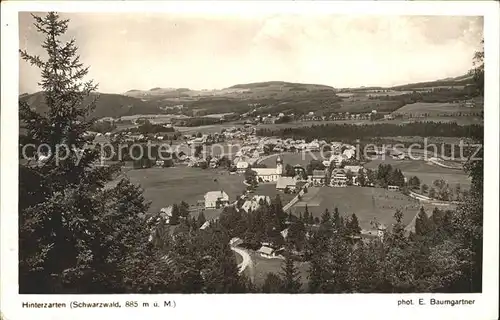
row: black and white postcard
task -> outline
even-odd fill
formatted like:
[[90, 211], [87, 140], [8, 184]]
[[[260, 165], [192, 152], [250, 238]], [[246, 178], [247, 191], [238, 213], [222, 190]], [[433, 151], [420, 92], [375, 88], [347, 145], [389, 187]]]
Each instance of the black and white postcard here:
[[290, 318], [305, 319], [319, 313], [335, 318], [414, 318], [493, 319], [498, 317], [498, 122], [499, 118], [498, 2], [299, 2], [36, 2], [14, 3], [2, 2], [1, 228], [2, 262], [2, 319], [87, 319], [91, 317], [158, 318]]

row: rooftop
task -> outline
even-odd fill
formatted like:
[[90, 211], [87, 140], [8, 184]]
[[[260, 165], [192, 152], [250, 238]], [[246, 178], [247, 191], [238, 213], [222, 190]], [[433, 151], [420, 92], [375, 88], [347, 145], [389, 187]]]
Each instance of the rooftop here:
[[271, 255], [274, 250], [271, 248], [266, 246], [262, 246], [258, 251], [259, 253], [263, 253], [269, 255]]
[[204, 198], [206, 199], [204, 200], [211, 200], [216, 201], [214, 200], [221, 199], [228, 200], [229, 198], [229, 197], [226, 192], [222, 191], [211, 191], [206, 193]]

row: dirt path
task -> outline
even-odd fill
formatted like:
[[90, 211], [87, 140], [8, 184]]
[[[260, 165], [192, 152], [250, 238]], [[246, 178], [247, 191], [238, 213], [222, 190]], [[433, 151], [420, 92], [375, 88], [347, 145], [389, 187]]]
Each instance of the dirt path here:
[[239, 248], [231, 246], [231, 250], [235, 252], [241, 256], [243, 260], [238, 266], [240, 274], [246, 270], [247, 268], [249, 269], [250, 279], [253, 283], [254, 279], [254, 273], [255, 275], [253, 262], [250, 256], [246, 250]]

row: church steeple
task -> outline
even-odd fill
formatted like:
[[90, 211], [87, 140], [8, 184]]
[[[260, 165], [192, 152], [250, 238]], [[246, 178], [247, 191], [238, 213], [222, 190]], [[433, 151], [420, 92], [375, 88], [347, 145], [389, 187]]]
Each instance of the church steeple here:
[[276, 160], [276, 172], [278, 175], [282, 175], [283, 173], [283, 161], [281, 157], [282, 156], [278, 156]]

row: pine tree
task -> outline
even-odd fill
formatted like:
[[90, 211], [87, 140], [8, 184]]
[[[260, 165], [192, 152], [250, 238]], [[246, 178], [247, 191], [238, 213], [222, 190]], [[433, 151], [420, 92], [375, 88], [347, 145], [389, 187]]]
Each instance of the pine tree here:
[[180, 222], [180, 212], [179, 208], [177, 204], [173, 204], [172, 208], [172, 212], [171, 216], [169, 220], [169, 224], [172, 225], [178, 225]]
[[333, 224], [334, 222], [334, 227], [338, 228], [340, 225], [340, 216], [339, 211], [337, 207], [335, 207], [334, 210], [332, 218]]
[[205, 219], [204, 213], [205, 212], [201, 211], [198, 216], [197, 221], [197, 225], [199, 229], [206, 221], [206, 217]]
[[301, 290], [301, 285], [299, 273], [297, 269], [291, 256], [288, 252], [285, 256], [285, 260], [281, 275], [282, 283], [282, 292], [289, 293], [299, 293]]
[[261, 290], [262, 290], [263, 293], [282, 293], [283, 284], [281, 278], [276, 274], [271, 272], [267, 274], [267, 275]]
[[325, 210], [321, 217], [321, 223], [325, 223], [330, 222], [331, 218], [331, 216], [328, 210], [329, 209], [325, 209]]
[[426, 236], [430, 234], [432, 230], [432, 222], [429, 218], [423, 207], [421, 207], [416, 219], [415, 224], [415, 234], [418, 236]]
[[283, 209], [283, 205], [279, 194], [277, 194], [271, 206], [272, 212], [278, 220], [280, 225], [281, 230], [282, 229], [284, 228], [286, 224], [287, 214], [286, 214]]
[[181, 201], [179, 208], [179, 213], [181, 217], [188, 217], [189, 213], [189, 204], [184, 201]]
[[348, 225], [349, 233], [352, 235], [356, 235], [354, 236], [360, 235], [361, 231], [361, 228], [360, 228], [358, 219], [355, 213], [353, 213], [350, 220], [349, 220]]
[[366, 178], [365, 173], [363, 169], [360, 169], [357, 176], [359, 185], [363, 187], [365, 186], [367, 181], [366, 182]]
[[304, 213], [303, 217], [304, 223], [309, 224], [310, 218], [310, 216], [307, 204], [306, 204]]
[[138, 256], [158, 262], [156, 255], [148, 242], [149, 230], [147, 224], [139, 217], [148, 209], [141, 191], [126, 181], [121, 181], [116, 187], [106, 190], [102, 189], [119, 169], [115, 167], [97, 167], [93, 165], [100, 157], [99, 150], [87, 148], [85, 134], [94, 123], [87, 116], [95, 107], [97, 97], [94, 93], [97, 87], [93, 82], [82, 82], [88, 71], [79, 60], [75, 40], [62, 44], [61, 37], [67, 32], [69, 20], [62, 20], [57, 13], [51, 12], [44, 17], [33, 16], [35, 28], [46, 38], [41, 47], [47, 52], [48, 60], [31, 55], [25, 51], [20, 51], [20, 57], [41, 70], [41, 85], [48, 111], [42, 115], [25, 103], [19, 104], [20, 120], [26, 127], [26, 135], [19, 141], [29, 141], [37, 146], [47, 144], [51, 151], [50, 155], [42, 164], [19, 164], [19, 284], [21, 293], [101, 293], [128, 292], [138, 289], [133, 270], [139, 270], [142, 263]]

